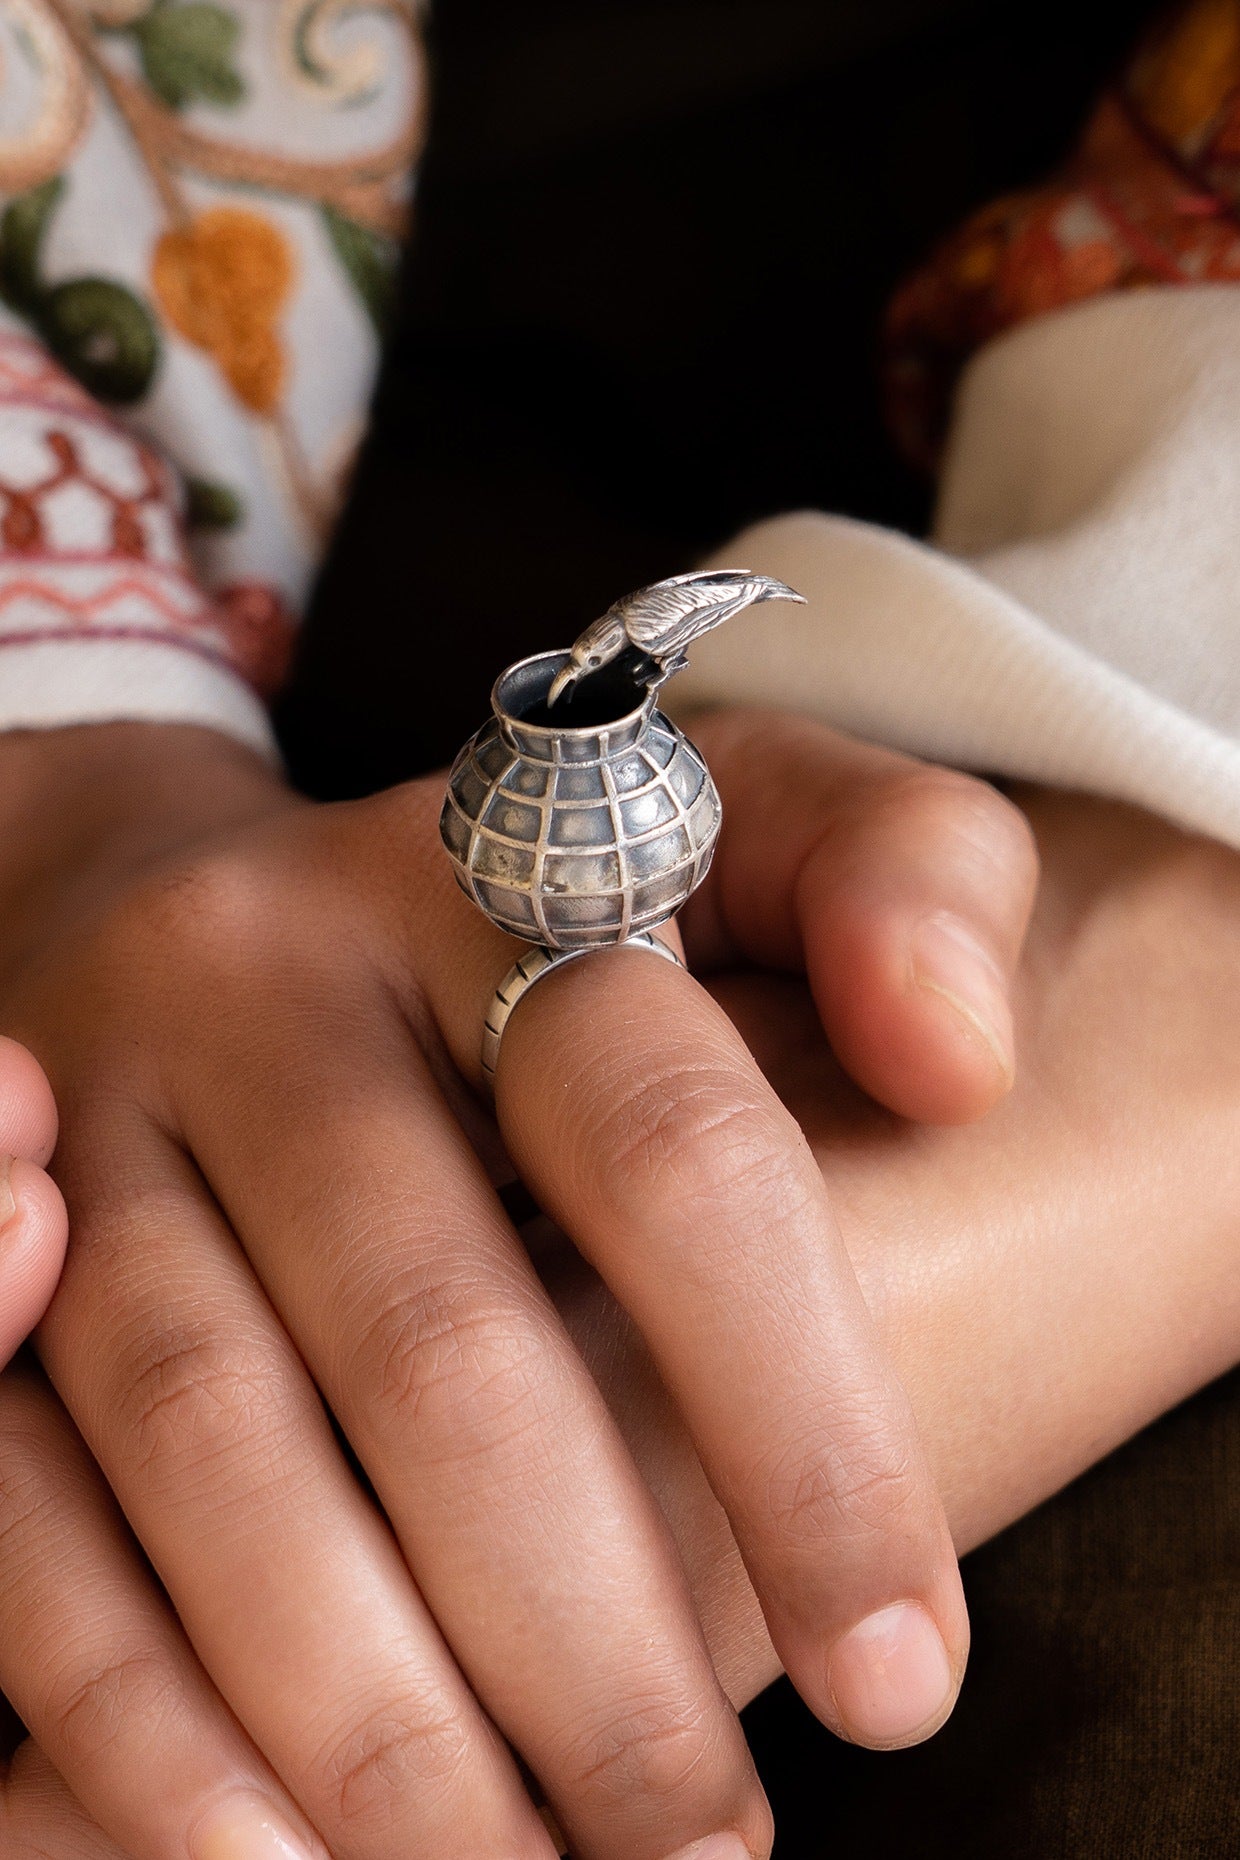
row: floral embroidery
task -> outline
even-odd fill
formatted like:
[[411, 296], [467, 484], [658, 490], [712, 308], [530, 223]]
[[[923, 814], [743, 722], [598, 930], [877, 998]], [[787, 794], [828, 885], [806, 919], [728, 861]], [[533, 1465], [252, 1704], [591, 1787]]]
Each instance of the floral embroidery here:
[[246, 89], [234, 62], [241, 28], [238, 19], [223, 7], [206, 0], [190, 0], [185, 4], [170, 4], [170, 0], [156, 0], [116, 28], [131, 34], [139, 49], [144, 76], [152, 91], [171, 108], [178, 109], [197, 98], [225, 107], [241, 101]]
[[152, 383], [161, 350], [156, 322], [140, 296], [115, 280], [91, 276], [67, 279], [50, 286], [43, 273], [42, 252], [47, 233], [66, 183], [57, 175], [9, 204], [0, 221], [0, 287], [4, 300], [36, 327], [53, 353], [93, 396], [106, 403], [125, 405], [141, 399]]
[[219, 206], [160, 236], [152, 261], [152, 284], [166, 318], [184, 337], [213, 356], [238, 398], [257, 414], [272, 414], [281, 396], [285, 374], [285, 360], [278, 336], [278, 318], [294, 282], [294, 262], [286, 242], [272, 225], [255, 212], [237, 206]]
[[1073, 157], [1060, 176], [1044, 187], [997, 201], [969, 221], [893, 299], [887, 325], [889, 406], [896, 434], [912, 456], [932, 466], [946, 430], [952, 390], [963, 364], [980, 345], [1022, 321], [1112, 290], [1161, 284], [1240, 283], [1240, 0], [1196, 0], [1164, 23], [1141, 47], [1123, 81], [1100, 102]]
[[5, 64], [23, 53], [42, 78], [35, 111], [0, 137], [0, 190], [12, 194], [35, 188], [60, 173], [79, 143], [90, 117], [92, 99], [85, 69], [75, 53], [73, 38], [59, 12], [33, 0], [7, 0], [12, 42], [5, 49]]
[[[4, 0], [0, 13], [0, 336], [19, 317], [93, 399], [122, 410], [144, 445], [164, 445], [190, 484], [184, 509], [194, 567], [216, 594], [210, 624], [194, 641], [268, 690], [288, 654], [292, 625], [342, 494], [377, 358], [377, 341], [406, 214], [410, 172], [422, 135], [425, 78], [413, 26], [416, 0]], [[43, 506], [39, 486], [23, 486], [0, 506], [0, 550], [31, 549]], [[49, 497], [57, 472], [81, 479], [82, 454], [49, 428], [42, 453]], [[74, 625], [119, 625], [107, 598]], [[116, 554], [129, 532], [117, 514]]]

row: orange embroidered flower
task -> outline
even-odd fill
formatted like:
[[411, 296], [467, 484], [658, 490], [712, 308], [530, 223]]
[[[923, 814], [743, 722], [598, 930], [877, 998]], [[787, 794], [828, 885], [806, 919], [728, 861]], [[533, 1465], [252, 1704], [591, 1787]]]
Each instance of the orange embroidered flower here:
[[257, 414], [271, 413], [279, 401], [287, 367], [276, 327], [279, 314], [294, 284], [294, 257], [280, 231], [257, 213], [232, 205], [211, 208], [196, 216], [189, 225], [166, 232], [157, 242], [152, 264], [152, 287], [168, 321], [185, 338], [212, 355], [240, 401]]

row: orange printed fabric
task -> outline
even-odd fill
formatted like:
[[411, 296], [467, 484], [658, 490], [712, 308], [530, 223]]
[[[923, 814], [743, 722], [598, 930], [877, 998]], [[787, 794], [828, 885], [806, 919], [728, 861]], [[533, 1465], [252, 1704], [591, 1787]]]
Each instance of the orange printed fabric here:
[[971, 218], [898, 293], [888, 311], [886, 379], [892, 425], [906, 452], [929, 467], [935, 463], [945, 434], [954, 384], [967, 360], [986, 341], [1032, 317], [1120, 289], [1240, 281], [1240, 0], [1197, 0], [1173, 14], [1141, 47], [1125, 75], [1100, 101], [1072, 158], [1056, 178], [1038, 189], [1001, 198]]

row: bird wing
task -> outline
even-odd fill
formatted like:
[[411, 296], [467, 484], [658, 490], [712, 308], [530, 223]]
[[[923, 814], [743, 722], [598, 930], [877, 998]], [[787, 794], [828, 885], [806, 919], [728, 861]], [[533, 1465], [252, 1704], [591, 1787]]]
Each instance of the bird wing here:
[[685, 643], [781, 586], [765, 577], [737, 570], [728, 571], [704, 571], [672, 578], [628, 597], [616, 605], [631, 643], [656, 657], [666, 645]]

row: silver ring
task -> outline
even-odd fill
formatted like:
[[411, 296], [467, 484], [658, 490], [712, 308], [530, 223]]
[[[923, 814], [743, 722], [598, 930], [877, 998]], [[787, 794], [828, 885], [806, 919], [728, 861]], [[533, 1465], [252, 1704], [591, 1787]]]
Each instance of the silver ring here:
[[683, 969], [685, 965], [672, 948], [650, 932], [641, 932], [620, 942], [557, 950], [536, 946], [529, 949], [514, 965], [497, 987], [484, 1024], [481, 1053], [481, 1065], [485, 1083], [492, 1090], [503, 1034], [516, 1005], [539, 981], [554, 970], [585, 955], [611, 949], [645, 949]]

